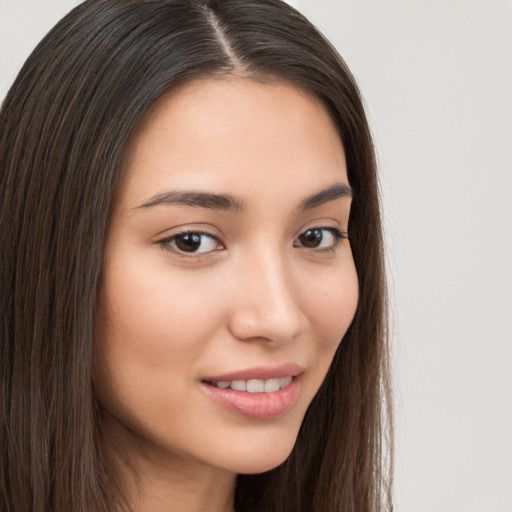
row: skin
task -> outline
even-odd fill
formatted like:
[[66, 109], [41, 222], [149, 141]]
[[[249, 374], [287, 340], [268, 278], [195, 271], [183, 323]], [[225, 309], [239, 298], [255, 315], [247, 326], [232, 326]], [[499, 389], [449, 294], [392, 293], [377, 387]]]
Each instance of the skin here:
[[[349, 240], [336, 238], [328, 229], [347, 231], [351, 197], [338, 197], [306, 210], [299, 208], [304, 199], [336, 184], [348, 185], [344, 150], [333, 122], [319, 101], [293, 86], [277, 82], [263, 84], [239, 78], [216, 78], [188, 83], [162, 97], [151, 108], [131, 138], [124, 162], [124, 173], [108, 237], [99, 306], [98, 333], [95, 349], [94, 378], [104, 423], [103, 444], [137, 512], [232, 512], [236, 474], [264, 472], [282, 463], [291, 452], [305, 412], [322, 383], [337, 347], [354, 317], [359, 290]], [[273, 419], [250, 419], [221, 407], [202, 389], [202, 378], [259, 366], [270, 367], [292, 362], [303, 367], [298, 398], [287, 411]], [[244, 205], [239, 209], [223, 209], [175, 204], [147, 204], [166, 191], [188, 191], [228, 194]], [[200, 238], [199, 252], [179, 252], [182, 231], [208, 232]], [[305, 247], [301, 233], [320, 226], [321, 243], [315, 247]]]

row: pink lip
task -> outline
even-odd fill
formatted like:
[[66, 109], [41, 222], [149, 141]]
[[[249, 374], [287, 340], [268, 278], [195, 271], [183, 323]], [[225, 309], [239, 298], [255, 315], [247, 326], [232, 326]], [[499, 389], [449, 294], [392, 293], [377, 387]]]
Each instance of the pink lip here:
[[206, 382], [201, 382], [202, 389], [218, 404], [229, 411], [253, 420], [266, 420], [278, 417], [290, 409], [297, 399], [301, 385], [301, 380], [299, 376], [293, 378], [290, 384], [284, 388], [274, 392], [264, 393], [255, 393], [236, 391], [229, 388], [223, 389], [217, 387]]
[[300, 366], [295, 364], [284, 364], [276, 367], [256, 367], [243, 370], [230, 372], [226, 374], [203, 378], [202, 380], [206, 382], [214, 382], [240, 380], [251, 380], [249, 379], [265, 380], [290, 376], [295, 377], [302, 373], [305, 369]]
[[[288, 364], [277, 367], [260, 367], [239, 371], [232, 372], [218, 376], [202, 379], [201, 388], [218, 404], [229, 411], [247, 418], [257, 420], [266, 420], [278, 417], [290, 409], [297, 400], [301, 387], [301, 375], [304, 369], [296, 364]], [[293, 377], [289, 385], [274, 392], [253, 393], [233, 390], [229, 388], [225, 389], [218, 388], [212, 384], [220, 381], [249, 380], [253, 379], [264, 380], [275, 378], [289, 377]]]

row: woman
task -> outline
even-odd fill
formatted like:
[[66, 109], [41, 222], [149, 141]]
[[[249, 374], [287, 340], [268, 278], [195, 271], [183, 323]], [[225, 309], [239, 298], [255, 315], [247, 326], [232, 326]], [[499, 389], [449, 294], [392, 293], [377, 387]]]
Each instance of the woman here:
[[388, 358], [384, 317], [385, 293], [377, 184], [370, 133], [356, 84], [339, 55], [301, 15], [279, 0], [89, 0], [77, 7], [46, 36], [27, 61], [3, 103], [0, 118], [2, 288], [2, 331], [1, 504], [4, 511], [257, 511], [372, 511], [392, 509], [385, 446], [389, 414]]

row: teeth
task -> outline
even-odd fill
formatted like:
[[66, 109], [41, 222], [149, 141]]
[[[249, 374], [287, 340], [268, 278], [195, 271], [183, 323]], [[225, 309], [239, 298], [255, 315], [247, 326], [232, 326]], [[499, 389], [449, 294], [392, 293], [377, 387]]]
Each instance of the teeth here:
[[247, 391], [251, 393], [259, 393], [264, 392], [264, 381], [260, 380], [248, 380], [247, 383]]
[[252, 379], [246, 381], [244, 380], [222, 381], [210, 383], [218, 388], [225, 389], [230, 388], [237, 391], [246, 391], [250, 393], [271, 393], [288, 386], [292, 380], [292, 376], [265, 380]]
[[239, 391], [246, 391], [247, 387], [247, 382], [243, 380], [233, 380], [235, 381], [231, 381], [230, 385], [231, 389]]
[[268, 393], [268, 392], [272, 392], [277, 391], [281, 388], [280, 383], [280, 379], [271, 379], [264, 381], [264, 391]]
[[281, 388], [288, 386], [291, 382], [292, 381], [292, 377], [290, 376], [288, 377], [280, 378], [279, 380], [279, 384]]

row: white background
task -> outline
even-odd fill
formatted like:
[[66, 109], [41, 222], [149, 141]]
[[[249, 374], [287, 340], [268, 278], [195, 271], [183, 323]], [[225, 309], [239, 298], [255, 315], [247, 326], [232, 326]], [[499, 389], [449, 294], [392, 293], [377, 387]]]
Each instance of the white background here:
[[[365, 96], [378, 151], [383, 194], [392, 298], [397, 426], [396, 497], [398, 512], [512, 512], [512, 81], [512, 2], [505, 0], [289, 0], [329, 36], [356, 75]], [[79, 1], [75, 0], [0, 0], [0, 99], [4, 95], [22, 63], [35, 44], [57, 20]]]

